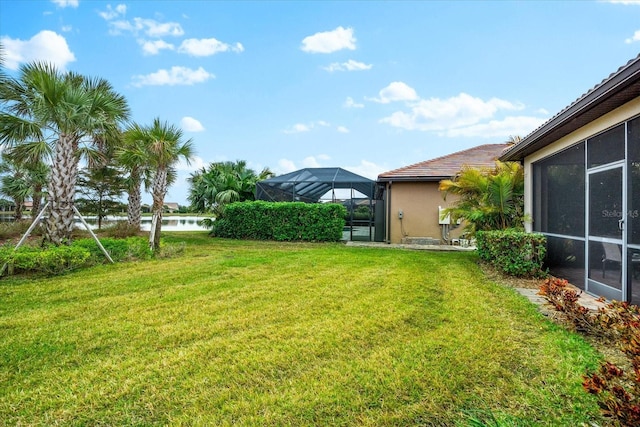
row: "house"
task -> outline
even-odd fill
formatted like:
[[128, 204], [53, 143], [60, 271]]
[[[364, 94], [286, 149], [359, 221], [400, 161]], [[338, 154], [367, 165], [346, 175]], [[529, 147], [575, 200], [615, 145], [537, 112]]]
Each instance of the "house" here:
[[174, 202], [166, 202], [168, 203], [164, 203], [164, 211], [171, 214], [179, 211], [179, 204]]
[[612, 299], [640, 304], [640, 55], [627, 63], [505, 152], [500, 159], [506, 161], [523, 161], [525, 171], [525, 210], [532, 218], [527, 230], [543, 233], [548, 239], [548, 267], [553, 275], [564, 278], [589, 293]]
[[448, 196], [446, 202], [438, 188], [440, 180], [453, 178], [464, 166], [477, 167], [492, 167], [509, 144], [487, 144], [383, 173], [378, 176], [378, 182], [384, 189], [383, 197], [385, 213], [385, 240], [389, 243], [404, 243], [408, 242], [425, 243], [448, 243], [460, 236], [463, 228], [441, 219], [440, 208], [448, 207], [456, 197], [452, 195]]

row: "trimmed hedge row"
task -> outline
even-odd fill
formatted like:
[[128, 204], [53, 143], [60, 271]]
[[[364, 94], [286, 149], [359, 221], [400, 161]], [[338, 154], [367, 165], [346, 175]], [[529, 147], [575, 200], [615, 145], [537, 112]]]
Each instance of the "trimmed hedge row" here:
[[528, 233], [516, 230], [497, 230], [493, 231], [480, 231], [476, 233], [477, 250], [480, 258], [492, 264], [501, 271], [510, 275], [522, 277], [542, 277], [546, 275], [543, 265], [546, 254], [546, 239], [544, 235], [536, 233]]
[[338, 204], [310, 204], [299, 202], [276, 202], [252, 201], [250, 202], [239, 202], [230, 204], [225, 207], [222, 214], [213, 223], [212, 235], [219, 237], [238, 239], [289, 241], [339, 241], [342, 237], [342, 233], [345, 223], [346, 208]]

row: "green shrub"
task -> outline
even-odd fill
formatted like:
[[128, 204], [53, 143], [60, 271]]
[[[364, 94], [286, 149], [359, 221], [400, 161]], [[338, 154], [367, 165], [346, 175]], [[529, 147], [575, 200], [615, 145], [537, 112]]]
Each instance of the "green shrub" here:
[[89, 251], [81, 247], [65, 246], [61, 246], [57, 247], [53, 246], [45, 249], [24, 246], [15, 251], [10, 248], [4, 248], [0, 254], [0, 262], [7, 263], [9, 274], [29, 272], [43, 273], [49, 275], [54, 275], [85, 266], [91, 255]]
[[[149, 249], [148, 242], [144, 237], [129, 237], [125, 239], [105, 238], [99, 239], [105, 249], [115, 262], [119, 261], [135, 259], [147, 259], [152, 255]], [[73, 241], [72, 246], [82, 247], [90, 251], [93, 265], [107, 261], [105, 256], [93, 238], [85, 238]]]
[[[31, 273], [43, 273], [47, 275], [56, 275], [75, 269], [109, 262], [97, 244], [91, 237], [75, 240], [70, 246], [51, 246], [43, 248], [25, 245], [16, 250], [11, 246], [7, 245], [0, 247], [0, 265], [6, 263], [8, 267], [8, 274]], [[142, 237], [132, 237], [125, 239], [104, 238], [99, 240], [110, 255], [114, 262], [136, 259], [149, 259], [153, 254], [149, 249], [147, 240]]]
[[527, 233], [520, 230], [511, 230], [480, 231], [476, 232], [477, 251], [480, 258], [492, 264], [497, 268], [507, 274], [520, 277], [543, 277], [547, 273], [542, 269], [546, 254], [546, 239], [543, 234], [533, 233]]
[[131, 225], [126, 221], [115, 221], [114, 223], [103, 228], [99, 233], [104, 236], [116, 238], [124, 238], [136, 236], [140, 235], [140, 227]]
[[213, 223], [212, 234], [219, 237], [242, 239], [286, 241], [339, 241], [342, 237], [342, 232], [345, 222], [346, 208], [338, 204], [310, 204], [298, 202], [292, 203], [288, 202], [278, 203], [259, 201], [233, 203], [226, 206], [222, 214]]

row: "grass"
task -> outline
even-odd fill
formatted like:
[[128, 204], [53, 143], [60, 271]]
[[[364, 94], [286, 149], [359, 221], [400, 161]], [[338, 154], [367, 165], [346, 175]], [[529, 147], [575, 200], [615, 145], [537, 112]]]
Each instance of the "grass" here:
[[188, 243], [185, 254], [177, 258], [98, 267], [57, 278], [38, 280], [14, 278], [0, 281], [0, 425], [29, 425], [466, 425], [488, 413], [488, 419], [508, 425], [577, 425], [598, 418], [597, 402], [581, 390], [582, 373], [597, 366], [598, 354], [579, 337], [548, 322], [521, 296], [484, 278], [472, 253], [445, 253], [349, 247], [339, 244], [293, 244], [227, 241], [207, 238], [205, 233], [176, 233], [165, 238]]

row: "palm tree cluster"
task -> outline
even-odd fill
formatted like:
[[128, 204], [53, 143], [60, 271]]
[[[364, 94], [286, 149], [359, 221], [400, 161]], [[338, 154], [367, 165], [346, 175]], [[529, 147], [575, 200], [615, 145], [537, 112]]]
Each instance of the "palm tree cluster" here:
[[189, 179], [191, 186], [188, 198], [194, 211], [213, 213], [216, 217], [220, 212], [221, 207], [231, 202], [253, 200], [255, 199], [256, 182], [273, 177], [274, 173], [266, 167], [258, 174], [252, 169], [248, 168], [245, 161], [240, 160], [235, 162], [218, 162], [212, 163], [207, 167], [192, 173]]
[[459, 174], [450, 180], [444, 180], [440, 182], [439, 190], [444, 192], [445, 198], [450, 193], [459, 197], [451, 206], [445, 210], [444, 214], [450, 214], [452, 220], [462, 219], [466, 221], [468, 229], [472, 234], [480, 230], [492, 230], [514, 228], [522, 228], [525, 220], [524, 207], [524, 174], [522, 166], [516, 162], [502, 162], [496, 161], [494, 168], [481, 169], [470, 167], [463, 167]]
[[128, 122], [130, 111], [127, 101], [105, 79], [88, 77], [72, 72], [62, 72], [50, 64], [37, 62], [21, 66], [16, 78], [9, 77], [0, 67], [0, 146], [3, 150], [0, 172], [9, 177], [1, 183], [4, 195], [13, 199], [18, 207], [28, 197], [32, 197], [34, 202], [33, 215], [37, 214], [42, 194], [46, 193], [48, 208], [45, 224], [45, 240], [54, 244], [62, 244], [70, 240], [74, 225], [75, 208], [74, 204], [80, 167], [84, 161], [88, 169], [105, 168], [113, 163], [118, 169], [126, 171], [129, 194], [129, 223], [140, 227], [141, 185], [146, 182], [152, 186], [154, 222], [157, 226], [150, 234], [150, 246], [157, 249], [164, 201], [168, 186], [175, 180], [175, 165], [183, 158], [189, 161], [193, 154], [192, 143], [183, 139], [182, 130], [156, 118], [149, 127]]

